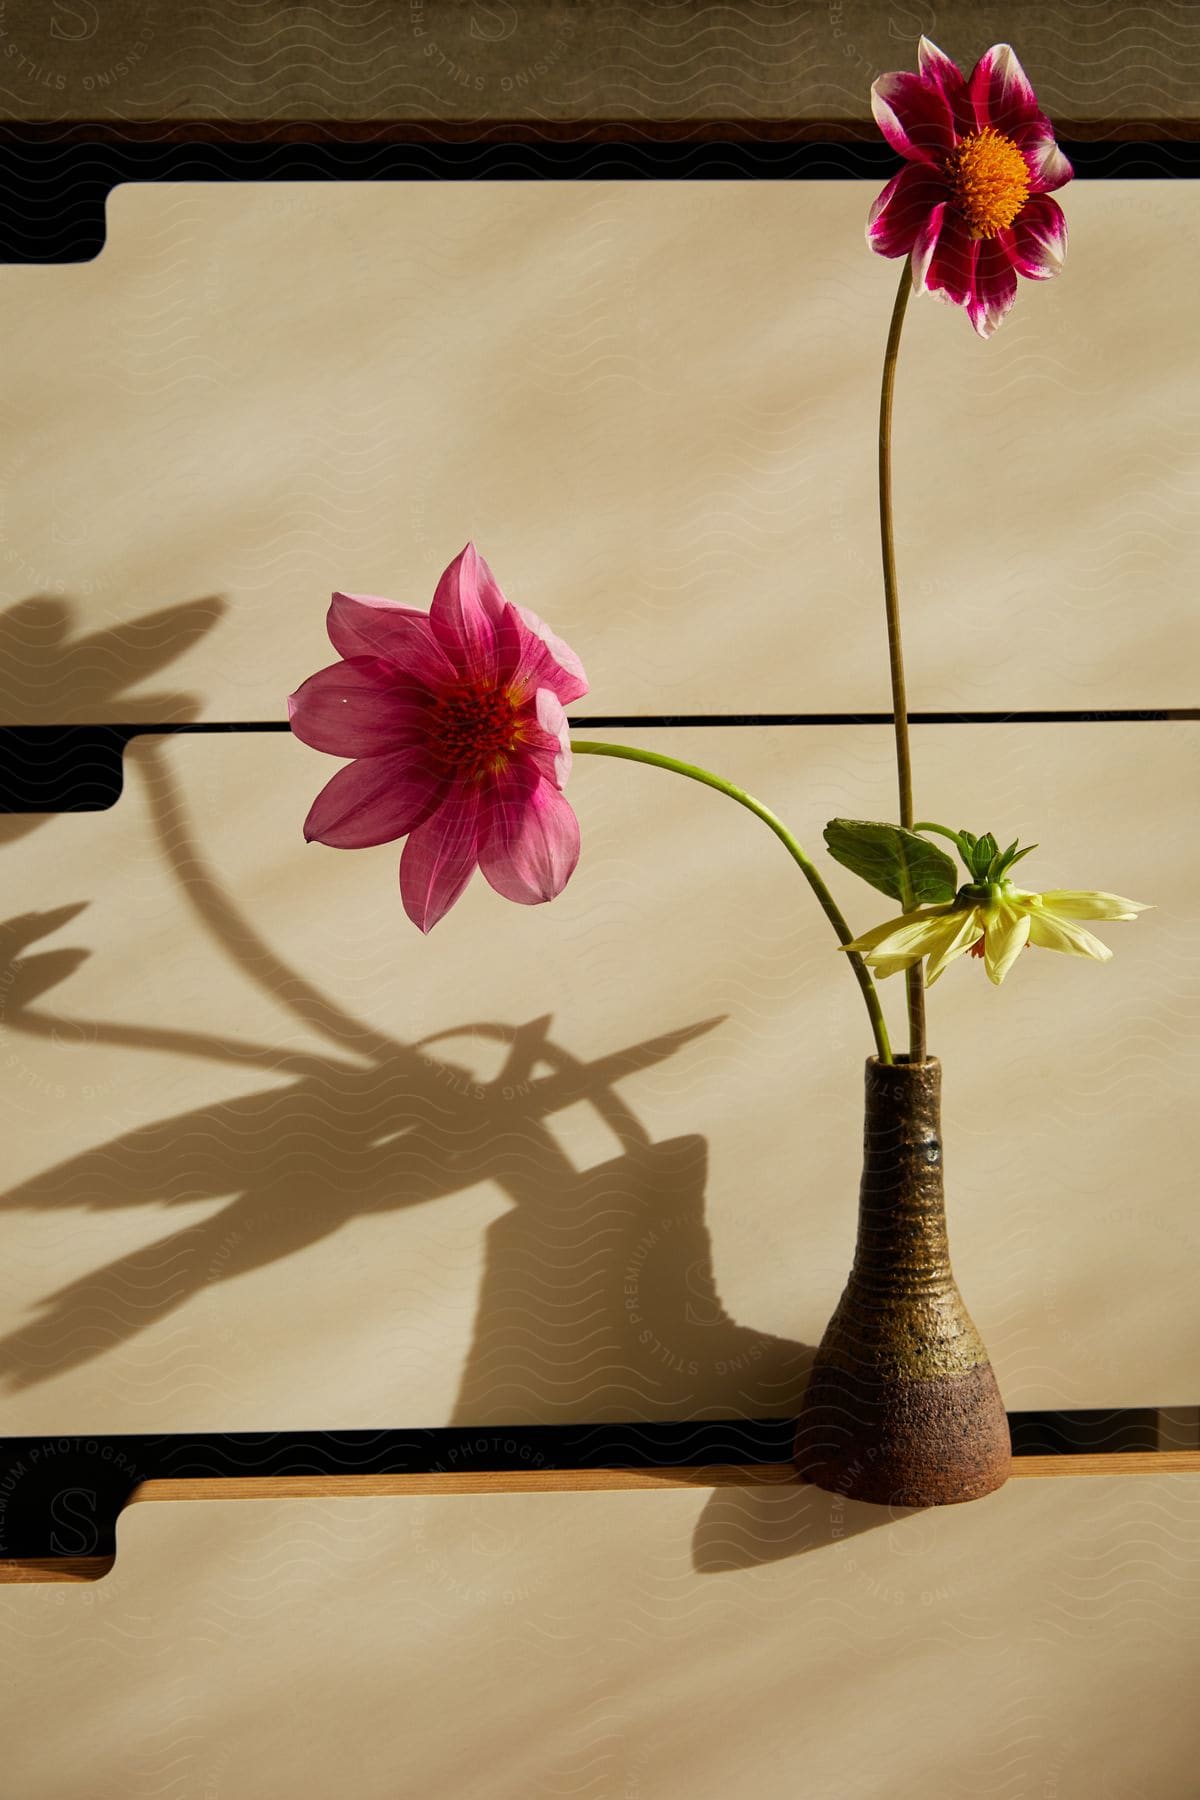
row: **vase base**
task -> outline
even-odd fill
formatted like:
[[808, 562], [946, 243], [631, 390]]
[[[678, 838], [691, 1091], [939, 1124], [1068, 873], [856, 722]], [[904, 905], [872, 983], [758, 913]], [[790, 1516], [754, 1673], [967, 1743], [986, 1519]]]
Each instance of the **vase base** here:
[[849, 1499], [896, 1506], [923, 1507], [956, 1504], [982, 1497], [1003, 1485], [1011, 1470], [1011, 1440], [1003, 1404], [990, 1363], [927, 1379], [870, 1381], [826, 1363], [814, 1369], [797, 1424], [794, 1459], [798, 1474], [810, 1483]]

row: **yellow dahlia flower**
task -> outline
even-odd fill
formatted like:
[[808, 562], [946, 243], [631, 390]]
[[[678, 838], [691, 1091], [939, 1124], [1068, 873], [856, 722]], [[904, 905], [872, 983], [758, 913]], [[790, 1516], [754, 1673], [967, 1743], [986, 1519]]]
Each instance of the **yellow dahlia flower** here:
[[1062, 890], [1038, 893], [1021, 890], [1006, 880], [964, 886], [951, 903], [922, 907], [877, 926], [842, 949], [859, 952], [880, 978], [907, 969], [927, 956], [926, 985], [933, 985], [951, 961], [968, 952], [983, 959], [989, 979], [999, 985], [1026, 944], [1108, 962], [1113, 951], [1077, 921], [1083, 920], [1132, 920], [1146, 905], [1110, 893]]

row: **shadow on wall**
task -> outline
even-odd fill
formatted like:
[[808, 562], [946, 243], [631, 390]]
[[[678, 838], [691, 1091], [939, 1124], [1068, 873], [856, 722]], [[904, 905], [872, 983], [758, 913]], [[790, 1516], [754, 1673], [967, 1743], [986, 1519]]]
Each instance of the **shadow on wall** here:
[[[140, 1127], [48, 1169], [3, 1197], [6, 1206], [98, 1211], [229, 1198], [209, 1219], [171, 1231], [45, 1296], [36, 1316], [0, 1341], [0, 1372], [11, 1389], [28, 1388], [122, 1345], [211, 1285], [286, 1258], [362, 1215], [428, 1203], [487, 1180], [501, 1189], [511, 1209], [489, 1228], [478, 1309], [450, 1425], [680, 1420], [790, 1413], [800, 1403], [813, 1349], [732, 1319], [719, 1298], [705, 1213], [707, 1141], [697, 1134], [655, 1143], [616, 1087], [622, 1077], [662, 1062], [721, 1022], [703, 1020], [587, 1062], [550, 1037], [550, 1020], [472, 1022], [410, 1045], [374, 1031], [280, 959], [221, 887], [201, 854], [160, 745], [145, 741], [128, 758], [146, 783], [159, 844], [200, 927], [245, 974], [331, 1045], [322, 1055], [166, 1025], [77, 1020], [46, 1008], [45, 999], [91, 952], [76, 946], [30, 954], [31, 947], [80, 916], [85, 902], [22, 915], [0, 927], [0, 1009], [6, 1031], [176, 1054], [261, 1071], [270, 1081], [256, 1094], [200, 1106]], [[65, 710], [92, 721], [167, 723], [194, 716], [193, 695], [122, 696], [218, 617], [220, 602], [196, 601], [70, 645], [70, 608], [58, 600], [30, 599], [0, 620], [0, 636], [23, 646], [11, 679], [26, 685], [18, 715], [27, 723], [63, 721]], [[774, 1488], [716, 1489], [699, 1519], [692, 1550], [696, 1569], [711, 1573], [769, 1563], [890, 1522], [893, 1515], [787, 1482]], [[620, 1155], [590, 1169], [575, 1169], [546, 1121], [580, 1100], [593, 1106], [620, 1143]], [[507, 1047], [501, 1072], [484, 1084], [443, 1051], [463, 1033]], [[20, 834], [45, 818], [0, 819], [0, 841]], [[51, 653], [54, 675], [39, 674]]]
[[[717, 1487], [704, 1507], [693, 1534], [692, 1563], [698, 1573], [714, 1575], [766, 1565], [816, 1550], [839, 1547], [865, 1532], [919, 1515], [919, 1509], [884, 1506], [855, 1501], [794, 1479], [753, 1485]], [[855, 1564], [849, 1559], [847, 1572], [854, 1572]]]
[[[787, 1412], [800, 1400], [812, 1350], [732, 1319], [719, 1300], [705, 1215], [706, 1141], [696, 1134], [656, 1143], [615, 1087], [622, 1077], [665, 1060], [720, 1022], [704, 1020], [585, 1063], [551, 1038], [548, 1017], [524, 1023], [473, 1022], [410, 1046], [376, 1033], [282, 962], [219, 885], [200, 853], [160, 745], [145, 741], [130, 760], [147, 784], [158, 836], [200, 925], [253, 980], [332, 1043], [332, 1053], [315, 1055], [167, 1026], [74, 1020], [46, 1008], [44, 996], [89, 954], [77, 947], [29, 955], [29, 946], [79, 915], [80, 906], [24, 915], [2, 928], [0, 981], [5, 1029], [36, 1036], [86, 1034], [89, 1040], [261, 1069], [271, 1080], [258, 1093], [197, 1107], [128, 1132], [43, 1172], [5, 1196], [8, 1207], [106, 1209], [171, 1206], [233, 1195], [212, 1217], [160, 1236], [45, 1297], [36, 1316], [0, 1342], [6, 1382], [16, 1389], [52, 1378], [133, 1338], [210, 1285], [277, 1261], [328, 1237], [357, 1216], [428, 1203], [486, 1181], [501, 1189], [511, 1209], [490, 1227], [477, 1315], [451, 1423], [468, 1425], [705, 1418]], [[582, 1100], [596, 1108], [622, 1149], [598, 1167], [576, 1170], [547, 1123], [553, 1113]], [[460, 1032], [506, 1045], [505, 1063], [493, 1082], [481, 1083], [443, 1051]]]
[[[0, 725], [65, 725], [75, 723], [163, 724], [192, 722], [200, 709], [199, 696], [170, 690], [141, 694], [129, 693], [187, 651], [221, 619], [226, 606], [222, 599], [210, 596], [175, 604], [131, 621], [80, 636], [74, 636], [74, 607], [66, 598], [41, 595], [20, 600], [0, 613]], [[48, 821], [52, 814], [0, 813], [0, 845], [14, 842]]]

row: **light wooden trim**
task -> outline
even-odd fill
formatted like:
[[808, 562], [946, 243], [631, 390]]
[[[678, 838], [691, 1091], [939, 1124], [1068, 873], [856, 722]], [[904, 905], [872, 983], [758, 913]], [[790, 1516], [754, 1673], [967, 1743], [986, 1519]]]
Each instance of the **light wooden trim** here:
[[113, 1556], [98, 1557], [6, 1559], [0, 1561], [0, 1585], [35, 1583], [74, 1583], [95, 1581], [108, 1573], [116, 1560]]
[[780, 1484], [797, 1480], [790, 1464], [718, 1465], [669, 1468], [519, 1469], [497, 1471], [458, 1470], [366, 1475], [319, 1475], [193, 1479], [147, 1479], [132, 1491], [128, 1503], [207, 1499], [214, 1500], [297, 1498], [397, 1497], [413, 1495], [613, 1491]]
[[[168, 1502], [402, 1497], [417, 1495], [647, 1491], [692, 1488], [787, 1486], [798, 1481], [792, 1465], [778, 1464], [689, 1466], [669, 1469], [626, 1468], [433, 1471], [403, 1474], [149, 1479], [135, 1487], [127, 1504]], [[1200, 1475], [1200, 1451], [1147, 1451], [1015, 1457], [1012, 1467], [1013, 1479], [1178, 1474]], [[0, 1584], [92, 1581], [107, 1575], [116, 1558], [102, 1557], [15, 1559], [0, 1561]]]
[[1200, 1451], [1191, 1450], [1171, 1451], [1146, 1450], [1121, 1453], [1095, 1453], [1064, 1455], [1025, 1456], [1013, 1459], [1012, 1477], [1051, 1477], [1200, 1473]]

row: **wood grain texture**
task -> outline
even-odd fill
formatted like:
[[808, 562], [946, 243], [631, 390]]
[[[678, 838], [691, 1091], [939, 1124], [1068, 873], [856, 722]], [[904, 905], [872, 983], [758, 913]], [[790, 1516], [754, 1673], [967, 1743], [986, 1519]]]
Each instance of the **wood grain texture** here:
[[0, 1585], [39, 1583], [74, 1583], [95, 1581], [108, 1573], [115, 1561], [115, 1556], [95, 1557], [8, 1559], [0, 1562]]
[[213, 1499], [233, 1500], [273, 1498], [355, 1497], [370, 1498], [410, 1495], [619, 1491], [689, 1487], [755, 1487], [787, 1483], [797, 1479], [790, 1463], [744, 1466], [724, 1465], [655, 1469], [627, 1468], [432, 1471], [409, 1474], [146, 1480], [133, 1490], [128, 1504]]
[[1082, 1454], [1066, 1456], [1032, 1456], [1014, 1459], [1012, 1474], [1014, 1478], [1165, 1474], [1200, 1473], [1200, 1451], [1136, 1451], [1134, 1452]]
[[[392, 145], [520, 144], [533, 146], [602, 144], [639, 146], [710, 143], [738, 145], [826, 143], [880, 145], [880, 133], [872, 120], [834, 116], [744, 120], [735, 116], [670, 120], [582, 118], [563, 121], [487, 118], [476, 120], [406, 119], [239, 121], [200, 117], [174, 120], [21, 120], [0, 118], [0, 145], [61, 146], [73, 145], [173, 144]], [[1200, 138], [1200, 119], [1111, 116], [1102, 118], [1058, 117], [1053, 121], [1058, 140], [1068, 143], [1186, 143]]]
[[913, 66], [919, 30], [929, 28], [946, 51], [967, 68], [991, 42], [1012, 40], [1051, 117], [1176, 119], [1197, 116], [1200, 20], [1190, 0], [1157, 0], [1153, 8], [1120, 6], [1113, 0], [1075, 0], [1068, 10], [1029, 0], [952, 0], [908, 14], [870, 0], [746, 0], [716, 8], [700, 0], [620, 0], [590, 8], [561, 0], [410, 0], [404, 5], [298, 0], [108, 0], [102, 4], [9, 0], [1, 20], [0, 113], [13, 120], [213, 119], [229, 128], [248, 121], [525, 120], [543, 128], [582, 118], [645, 124], [705, 117], [756, 121], [868, 116], [869, 83], [884, 70]]

